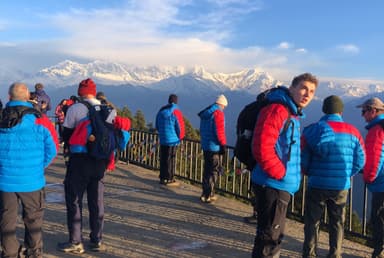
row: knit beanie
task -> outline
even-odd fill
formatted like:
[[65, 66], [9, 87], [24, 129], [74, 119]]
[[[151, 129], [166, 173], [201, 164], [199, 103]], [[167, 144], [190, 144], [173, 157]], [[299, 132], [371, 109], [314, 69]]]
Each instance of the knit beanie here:
[[79, 85], [78, 91], [78, 95], [81, 97], [87, 95], [91, 95], [96, 96], [96, 85], [93, 81], [92, 79], [88, 78], [88, 79], [81, 81]]
[[215, 103], [223, 105], [225, 108], [228, 104], [228, 102], [226, 98], [223, 94], [222, 94], [218, 96], [215, 102]]
[[178, 96], [174, 94], [171, 94], [168, 99], [168, 103], [171, 104], [172, 103], [177, 104], [178, 102]]
[[322, 110], [325, 114], [329, 114], [342, 113], [343, 111], [344, 106], [343, 102], [340, 97], [333, 95], [331, 95], [324, 99], [323, 104]]

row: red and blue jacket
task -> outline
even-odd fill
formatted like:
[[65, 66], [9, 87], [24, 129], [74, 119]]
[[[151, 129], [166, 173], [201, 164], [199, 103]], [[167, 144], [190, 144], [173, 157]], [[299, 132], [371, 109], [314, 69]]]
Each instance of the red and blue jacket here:
[[[53, 125], [45, 114], [38, 118], [33, 114], [27, 114], [22, 117], [21, 122], [10, 128], [0, 128], [0, 191], [9, 192], [30, 192], [39, 190], [44, 187], [46, 182], [44, 174], [44, 170], [56, 156], [58, 149], [58, 139], [57, 134]], [[28, 102], [18, 101], [11, 101], [7, 103], [7, 107], [24, 106], [32, 108], [32, 104]]]
[[199, 112], [200, 122], [200, 127], [201, 143], [203, 151], [208, 151], [217, 152], [220, 150], [220, 146], [226, 146], [225, 124], [225, 120], [224, 113], [220, 108], [218, 104], [214, 104]]
[[185, 129], [183, 117], [182, 113], [178, 107], [175, 103], [171, 103], [162, 107], [157, 114], [156, 118], [156, 122], [155, 126], [159, 134], [160, 145], [173, 146], [178, 145], [185, 135]]
[[[252, 183], [277, 189], [289, 192], [290, 194], [294, 194], [299, 188], [301, 180], [300, 165], [300, 128], [299, 115], [302, 115], [290, 96], [287, 88], [281, 87], [280, 89], [272, 92], [267, 95], [268, 100], [271, 103], [261, 109], [254, 129], [252, 141], [252, 153], [257, 163], [252, 172]], [[289, 123], [288, 127], [285, 123]]]
[[308, 176], [308, 187], [320, 189], [333, 190], [345, 190], [350, 188], [351, 184], [351, 177], [357, 174], [363, 167], [365, 163], [365, 151], [363, 138], [358, 130], [353, 126], [343, 121], [341, 115], [337, 114], [330, 114], [322, 117], [319, 122], [310, 125], [304, 129], [301, 140], [302, 150], [301, 156], [302, 172]]
[[364, 180], [368, 185], [368, 189], [372, 192], [384, 192], [384, 134], [384, 130], [381, 124], [384, 122], [384, 114], [381, 114], [369, 123], [366, 127], [368, 130], [365, 141], [366, 148], [367, 160], [363, 172], [363, 176]]

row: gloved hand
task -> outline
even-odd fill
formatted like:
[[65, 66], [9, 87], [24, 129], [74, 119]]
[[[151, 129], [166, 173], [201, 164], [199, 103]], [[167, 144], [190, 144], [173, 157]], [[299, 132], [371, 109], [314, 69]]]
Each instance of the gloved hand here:
[[219, 153], [220, 155], [224, 155], [225, 153], [225, 146], [221, 145], [220, 148]]
[[126, 131], [130, 130], [131, 124], [131, 122], [129, 118], [124, 117], [116, 116], [113, 123], [115, 128], [120, 130], [124, 130]]

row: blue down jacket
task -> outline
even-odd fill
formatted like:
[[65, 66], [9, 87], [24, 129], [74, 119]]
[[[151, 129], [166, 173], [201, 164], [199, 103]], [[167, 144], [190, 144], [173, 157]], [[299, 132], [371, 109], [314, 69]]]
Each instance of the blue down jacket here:
[[[58, 144], [57, 134], [51, 121], [44, 115], [38, 119], [34, 114], [27, 114], [22, 117], [21, 123], [9, 128], [0, 128], [0, 191], [9, 192], [30, 192], [39, 190], [45, 186], [44, 170], [50, 163], [57, 154]], [[10, 101], [6, 107], [21, 106], [33, 107], [31, 103], [19, 101]]]
[[350, 188], [350, 178], [361, 170], [365, 163], [365, 156], [364, 143], [362, 137], [357, 129], [353, 126], [343, 121], [341, 116], [337, 114], [333, 114], [323, 116], [320, 121], [304, 128], [301, 141], [302, 143], [302, 172], [308, 176], [308, 187], [331, 190], [344, 190]]

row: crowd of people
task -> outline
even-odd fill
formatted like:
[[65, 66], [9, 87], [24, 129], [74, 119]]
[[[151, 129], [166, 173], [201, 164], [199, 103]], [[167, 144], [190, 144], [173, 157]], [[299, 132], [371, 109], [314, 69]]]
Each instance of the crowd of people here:
[[[303, 110], [314, 98], [319, 80], [309, 72], [293, 77], [290, 87], [282, 86], [265, 96], [271, 102], [260, 110], [252, 135], [252, 152], [255, 162], [251, 172], [251, 186], [255, 196], [253, 219], [257, 222], [252, 257], [279, 257], [284, 234], [287, 209], [292, 195], [299, 190], [303, 174], [309, 178], [305, 198], [303, 257], [316, 257], [320, 222], [326, 206], [329, 219], [329, 252], [327, 257], [342, 257], [342, 245], [348, 192], [351, 186], [351, 177], [361, 172], [372, 194], [371, 222], [374, 249], [372, 257], [384, 257], [384, 104], [379, 98], [371, 98], [358, 105], [367, 124], [368, 133], [364, 141], [358, 129], [343, 120], [344, 104], [340, 97], [332, 95], [324, 99], [322, 109], [324, 115], [319, 121], [300, 130], [300, 118], [304, 116]], [[97, 92], [95, 82], [89, 78], [79, 83], [77, 95], [61, 100], [54, 111], [59, 125], [58, 134], [46, 114], [51, 108], [51, 101], [41, 83], [35, 84], [35, 92], [31, 92], [24, 83], [14, 83], [9, 88], [9, 102], [2, 108], [0, 126], [0, 225], [2, 257], [43, 257], [42, 234], [45, 178], [44, 171], [59, 151], [59, 144], [63, 143], [64, 155], [68, 157], [64, 185], [67, 218], [68, 240], [57, 244], [57, 249], [63, 252], [81, 254], [85, 252], [83, 235], [82, 213], [83, 197], [86, 192], [90, 222], [89, 249], [98, 252], [103, 251], [104, 203], [104, 172], [114, 170], [115, 153], [118, 148], [124, 149], [129, 139], [130, 120], [117, 115], [116, 107], [108, 100], [103, 92]], [[221, 157], [226, 147], [225, 117], [224, 110], [229, 104], [225, 95], [219, 95], [213, 103], [199, 112], [201, 142], [204, 158], [204, 164], [200, 202], [211, 203], [216, 201], [215, 186], [221, 168]], [[183, 115], [178, 105], [178, 95], [170, 94], [166, 105], [161, 107], [156, 116], [156, 128], [159, 134], [160, 150], [160, 166], [159, 183], [165, 187], [174, 187], [179, 185], [175, 178], [177, 148], [186, 135]], [[90, 150], [97, 140], [93, 125], [94, 110], [100, 110], [106, 106], [107, 113], [103, 121], [113, 133], [117, 143], [106, 157], [97, 158]], [[15, 230], [19, 201], [22, 205], [25, 230], [23, 246], [18, 243]]]

